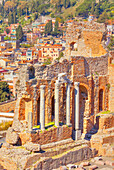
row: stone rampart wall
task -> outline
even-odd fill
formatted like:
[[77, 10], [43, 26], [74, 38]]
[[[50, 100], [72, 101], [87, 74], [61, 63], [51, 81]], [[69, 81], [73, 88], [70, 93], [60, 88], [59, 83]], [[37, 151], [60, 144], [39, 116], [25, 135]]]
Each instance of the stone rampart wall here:
[[1, 105], [0, 106], [0, 112], [8, 112], [15, 111], [15, 109], [16, 101], [10, 101], [12, 102], [5, 103]]
[[50, 65], [44, 66], [46, 65], [39, 66], [41, 65], [34, 65], [35, 69], [35, 76], [37, 79], [41, 79], [48, 80], [55, 79], [57, 78], [59, 73], [67, 73], [67, 75], [70, 75], [71, 64], [66, 60], [65, 60], [61, 63], [58, 62]]
[[114, 115], [110, 114], [108, 115], [104, 115], [99, 118], [99, 130], [106, 129], [114, 127]]
[[112, 57], [109, 58], [109, 68], [108, 72], [109, 76], [109, 110], [113, 112], [114, 112], [114, 52], [111, 53]]
[[50, 143], [60, 141], [66, 139], [71, 138], [72, 134], [72, 127], [69, 127], [65, 125], [59, 127], [58, 128], [54, 127], [48, 129], [44, 131], [39, 131], [35, 133], [30, 133], [32, 134], [28, 133], [29, 134], [22, 133], [21, 132], [20, 137], [22, 144], [23, 144], [30, 140], [34, 143], [36, 143], [41, 144], [41, 145]]
[[[80, 76], [78, 75], [88, 76], [92, 74], [95, 75], [107, 75], [108, 73], [108, 55], [104, 56], [102, 56], [98, 58], [99, 57], [92, 58], [76, 57], [72, 57], [72, 59], [71, 59], [74, 69], [73, 76]], [[82, 67], [79, 67], [80, 66]]]
[[83, 145], [82, 148], [80, 148], [70, 151], [65, 154], [60, 156], [58, 155], [57, 157], [53, 158], [46, 158], [45, 156], [45, 159], [41, 160], [35, 164], [34, 168], [33, 168], [34, 170], [37, 169], [48, 170], [46, 169], [50, 170], [58, 168], [63, 165], [71, 164], [74, 163], [85, 160], [89, 159], [95, 156], [92, 151], [91, 148], [90, 148], [87, 146], [84, 147]]

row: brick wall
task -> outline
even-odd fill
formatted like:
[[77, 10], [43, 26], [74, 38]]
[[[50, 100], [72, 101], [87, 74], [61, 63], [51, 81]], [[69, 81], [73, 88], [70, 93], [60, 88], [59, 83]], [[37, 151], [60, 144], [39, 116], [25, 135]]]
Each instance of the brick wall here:
[[109, 110], [113, 112], [114, 112], [114, 52], [110, 54], [112, 55], [109, 59], [109, 65], [108, 70], [109, 68], [108, 72], [109, 76]]
[[15, 109], [16, 101], [13, 101], [0, 105], [0, 112], [8, 112], [15, 111]]
[[30, 133], [32, 134], [28, 133], [29, 134], [25, 133], [20, 133], [20, 137], [22, 144], [23, 144], [30, 140], [34, 143], [37, 143], [42, 145], [45, 144], [55, 142], [66, 139], [71, 138], [72, 132], [72, 127], [69, 127], [65, 125], [59, 127], [58, 128], [54, 127], [50, 128], [47, 130], [43, 131], [39, 131], [35, 133]]
[[99, 130], [106, 129], [114, 127], [114, 115], [110, 114], [108, 115], [104, 115], [99, 118]]

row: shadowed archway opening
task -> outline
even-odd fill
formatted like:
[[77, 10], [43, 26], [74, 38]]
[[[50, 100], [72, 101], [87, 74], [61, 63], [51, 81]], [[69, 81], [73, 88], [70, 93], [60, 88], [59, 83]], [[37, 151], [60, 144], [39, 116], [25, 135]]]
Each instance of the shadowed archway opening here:
[[87, 104], [88, 104], [88, 92], [85, 86], [81, 85], [79, 87], [79, 110], [80, 118], [79, 116], [80, 123], [79, 124], [81, 132], [83, 133], [83, 123], [84, 115], [88, 113], [84, 113], [86, 112], [89, 112], [89, 108]]
[[100, 89], [99, 92], [99, 112], [103, 110], [103, 89]]
[[54, 121], [55, 117], [55, 103], [54, 100], [55, 102], [54, 97], [53, 95], [51, 102], [51, 121]]
[[40, 122], [40, 96], [37, 101], [37, 124], [41, 123]]
[[33, 66], [32, 65], [29, 69], [29, 79], [31, 79], [35, 78], [35, 70]]
[[75, 51], [77, 48], [76, 42], [71, 42], [70, 45], [70, 49], [71, 51]]

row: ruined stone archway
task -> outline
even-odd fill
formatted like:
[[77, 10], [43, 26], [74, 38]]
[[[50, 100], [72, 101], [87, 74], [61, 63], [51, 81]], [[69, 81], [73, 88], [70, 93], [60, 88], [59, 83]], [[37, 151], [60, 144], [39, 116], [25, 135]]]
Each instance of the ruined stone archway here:
[[100, 89], [99, 92], [99, 112], [103, 110], [103, 89]]
[[76, 51], [77, 50], [77, 46], [76, 42], [71, 42], [70, 45], [70, 50], [72, 51]]
[[28, 98], [22, 98], [20, 102], [19, 116], [19, 120], [24, 120], [28, 121], [28, 113], [31, 112], [32, 112], [32, 100]]
[[32, 65], [29, 69], [29, 79], [31, 79], [35, 78], [35, 69]]
[[79, 122], [79, 126], [82, 133], [83, 133], [83, 121], [85, 116], [89, 115], [89, 103], [88, 96], [88, 92], [87, 88], [83, 85], [80, 85], [79, 88], [79, 115], [80, 113]]

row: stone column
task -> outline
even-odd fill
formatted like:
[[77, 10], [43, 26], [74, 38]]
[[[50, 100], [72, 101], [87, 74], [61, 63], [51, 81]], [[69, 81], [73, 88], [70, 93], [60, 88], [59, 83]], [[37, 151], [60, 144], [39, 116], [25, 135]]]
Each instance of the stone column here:
[[59, 85], [58, 81], [56, 81], [55, 86], [55, 126], [57, 126], [58, 128], [59, 124], [59, 89], [60, 83]]
[[69, 127], [70, 123], [70, 83], [67, 84], [66, 93], [66, 125], [68, 125]]
[[28, 130], [31, 131], [32, 131], [32, 112], [29, 112], [28, 115]]
[[75, 140], [76, 140], [80, 139], [81, 135], [81, 130], [79, 130], [79, 82], [75, 82], [74, 84], [75, 88]]
[[45, 95], [44, 97], [45, 91], [45, 85], [41, 85], [40, 88], [40, 128], [41, 130], [45, 130]]

